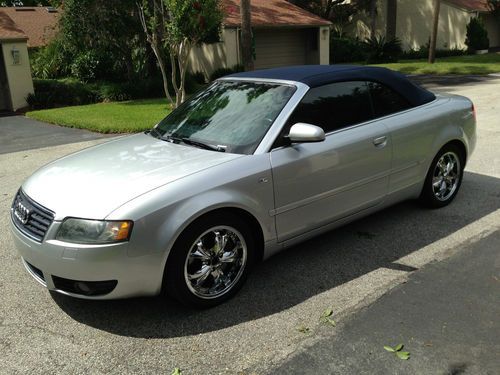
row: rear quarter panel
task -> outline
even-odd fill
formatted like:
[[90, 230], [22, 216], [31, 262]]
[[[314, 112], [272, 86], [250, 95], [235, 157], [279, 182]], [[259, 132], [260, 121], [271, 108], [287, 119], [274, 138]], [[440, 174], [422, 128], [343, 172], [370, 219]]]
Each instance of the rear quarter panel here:
[[[436, 95], [436, 99], [432, 102], [382, 119], [390, 130], [393, 142], [393, 160], [389, 193], [391, 194], [416, 185], [422, 185], [431, 162], [440, 149], [449, 142], [457, 140], [463, 143], [467, 151], [467, 156], [471, 153], [475, 144], [475, 121], [472, 110], [472, 104], [470, 100], [464, 97], [447, 95]], [[419, 192], [420, 188], [414, 191]]]

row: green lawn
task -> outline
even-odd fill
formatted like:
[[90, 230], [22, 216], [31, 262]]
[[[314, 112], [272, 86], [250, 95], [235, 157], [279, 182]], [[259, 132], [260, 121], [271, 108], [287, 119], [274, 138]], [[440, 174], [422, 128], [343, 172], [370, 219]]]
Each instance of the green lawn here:
[[436, 74], [440, 75], [449, 74], [487, 74], [500, 72], [500, 53], [490, 53], [483, 55], [473, 55], [457, 56], [442, 58], [438, 58], [434, 64], [430, 64], [425, 60], [404, 60], [397, 63], [381, 64], [376, 65], [381, 66], [396, 70], [406, 74]]
[[148, 99], [144, 100], [139, 100], [119, 102], [103, 103], [43, 110], [27, 112], [25, 116], [38, 120], [54, 124], [77, 128], [81, 128], [102, 133], [127, 133], [138, 132], [149, 129], [164, 117], [171, 111], [170, 105], [167, 105], [166, 99]]

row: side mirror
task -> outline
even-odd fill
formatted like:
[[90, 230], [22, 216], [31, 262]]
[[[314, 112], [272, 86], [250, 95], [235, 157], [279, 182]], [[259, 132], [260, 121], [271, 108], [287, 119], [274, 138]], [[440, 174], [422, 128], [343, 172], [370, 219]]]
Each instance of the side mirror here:
[[311, 124], [303, 123], [295, 123], [291, 128], [289, 133], [288, 138], [291, 143], [299, 143], [316, 142], [320, 142], [325, 140], [325, 134], [322, 128]]

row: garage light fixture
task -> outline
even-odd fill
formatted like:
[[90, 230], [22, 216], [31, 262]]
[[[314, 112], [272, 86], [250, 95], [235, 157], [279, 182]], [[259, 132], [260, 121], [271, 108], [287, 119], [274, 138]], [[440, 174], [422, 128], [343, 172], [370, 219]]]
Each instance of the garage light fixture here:
[[11, 51], [12, 58], [13, 60], [13, 64], [15, 65], [19, 65], [20, 63], [20, 51], [14, 46]]

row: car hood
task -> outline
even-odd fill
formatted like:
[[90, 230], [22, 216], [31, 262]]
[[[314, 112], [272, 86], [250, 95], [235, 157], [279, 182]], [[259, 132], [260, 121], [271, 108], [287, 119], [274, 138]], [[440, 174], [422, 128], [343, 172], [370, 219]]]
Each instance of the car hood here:
[[156, 188], [176, 180], [242, 156], [241, 155], [216, 152], [168, 142], [156, 139], [146, 134], [137, 134], [108, 142], [67, 156], [49, 164], [36, 171], [23, 185], [23, 191], [36, 202], [56, 213], [56, 221], [69, 216], [98, 219], [103, 219], [111, 212], [128, 201]]

